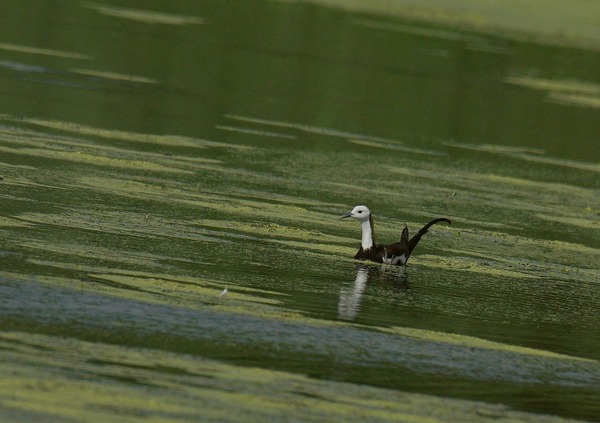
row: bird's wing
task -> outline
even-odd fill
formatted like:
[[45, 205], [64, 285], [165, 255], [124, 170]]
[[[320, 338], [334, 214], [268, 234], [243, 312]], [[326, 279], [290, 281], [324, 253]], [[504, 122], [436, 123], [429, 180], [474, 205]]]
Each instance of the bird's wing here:
[[400, 241], [396, 243], [385, 246], [385, 254], [388, 260], [392, 260], [392, 264], [405, 264], [408, 259], [410, 255], [410, 246], [408, 237], [409, 237], [408, 227], [405, 226], [402, 233]]
[[384, 262], [383, 261], [383, 246], [377, 245], [365, 250], [361, 247], [358, 251], [354, 257], [354, 259], [363, 260], [368, 260], [380, 263]]

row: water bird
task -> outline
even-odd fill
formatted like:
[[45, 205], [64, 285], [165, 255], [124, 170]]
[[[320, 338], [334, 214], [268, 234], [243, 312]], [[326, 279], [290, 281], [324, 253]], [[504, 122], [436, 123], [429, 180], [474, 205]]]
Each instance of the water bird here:
[[448, 218], [437, 218], [431, 221], [418, 231], [413, 237], [409, 239], [409, 232], [406, 224], [404, 228], [399, 242], [387, 245], [377, 244], [375, 241], [373, 217], [368, 207], [362, 205], [358, 205], [349, 212], [339, 217], [346, 218], [351, 217], [357, 220], [361, 224], [362, 232], [361, 246], [354, 258], [360, 260], [369, 260], [375, 262], [396, 265], [405, 265], [414, 249], [424, 234], [428, 232], [429, 228], [433, 225], [440, 222], [452, 223]]

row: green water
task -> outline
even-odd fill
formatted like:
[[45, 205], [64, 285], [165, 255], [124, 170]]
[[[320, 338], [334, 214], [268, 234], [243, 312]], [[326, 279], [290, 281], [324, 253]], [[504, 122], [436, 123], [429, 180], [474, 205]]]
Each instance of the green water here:
[[[64, 1], [6, 5], [0, 17], [0, 336], [0, 421], [556, 421], [600, 419], [600, 154], [598, 50], [498, 36], [483, 26], [479, 32], [446, 23], [407, 21], [378, 12], [366, 15], [300, 2], [262, 1], [146, 2], [140, 5]], [[449, 217], [453, 225], [436, 225], [424, 236], [405, 269], [353, 262], [361, 235], [358, 223], [337, 218], [357, 204], [368, 204], [374, 213], [379, 241], [396, 241], [405, 222], [413, 233], [434, 217]]]

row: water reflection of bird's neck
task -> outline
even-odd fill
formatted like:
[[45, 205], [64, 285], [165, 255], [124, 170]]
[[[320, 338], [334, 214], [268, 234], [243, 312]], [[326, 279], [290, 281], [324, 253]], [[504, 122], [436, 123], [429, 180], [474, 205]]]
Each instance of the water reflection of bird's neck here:
[[357, 270], [355, 281], [351, 287], [346, 287], [341, 289], [340, 292], [338, 307], [338, 317], [345, 320], [354, 320], [359, 312], [362, 300], [369, 278], [369, 269], [365, 266], [360, 266]]

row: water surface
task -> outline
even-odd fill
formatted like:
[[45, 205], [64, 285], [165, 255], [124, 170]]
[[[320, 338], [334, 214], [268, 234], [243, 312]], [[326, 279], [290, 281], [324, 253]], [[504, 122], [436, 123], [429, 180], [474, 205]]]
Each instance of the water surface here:
[[[0, 84], [4, 100], [0, 106], [0, 340], [4, 379], [0, 407], [4, 421], [162, 420], [167, 421], [340, 421], [597, 420], [600, 379], [599, 291], [600, 261], [600, 182], [598, 53], [595, 49], [531, 42], [455, 25], [355, 13], [314, 4], [260, 1], [147, 3], [141, 10], [118, 4], [64, 1], [50, 13], [41, 5], [31, 5], [27, 20], [18, 6], [7, 7], [0, 26]], [[360, 238], [358, 224], [337, 218], [358, 203], [368, 204], [375, 214], [377, 235], [382, 242], [396, 241], [405, 223], [413, 234], [433, 217], [448, 216], [453, 225], [436, 225], [422, 240], [405, 269], [353, 262]]]

